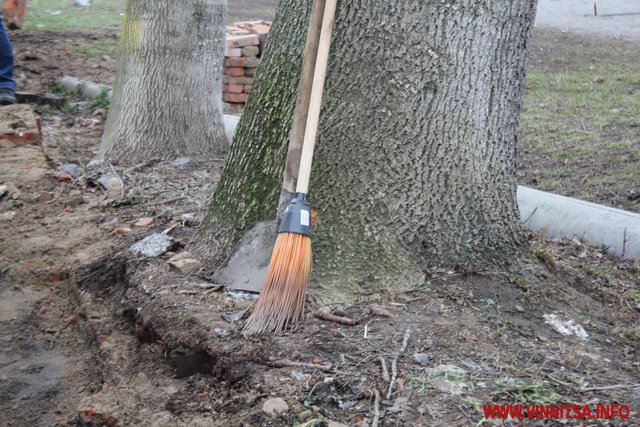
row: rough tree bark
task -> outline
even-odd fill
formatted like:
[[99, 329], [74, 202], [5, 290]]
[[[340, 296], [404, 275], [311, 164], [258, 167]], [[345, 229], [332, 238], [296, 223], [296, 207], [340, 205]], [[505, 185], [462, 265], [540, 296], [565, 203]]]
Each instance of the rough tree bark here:
[[[314, 241], [314, 279], [322, 285], [338, 284], [352, 291], [368, 282], [406, 286], [422, 279], [423, 268], [445, 266], [505, 266], [514, 262], [527, 242], [520, 226], [516, 197], [516, 142], [529, 41], [537, 0], [518, 1], [504, 0], [395, 1], [363, 0], [339, 3], [310, 191], [311, 203], [320, 214]], [[275, 218], [290, 119], [299, 57], [295, 55], [302, 46], [310, 1], [281, 1], [258, 84], [254, 85], [248, 109], [242, 117], [231, 153], [207, 215], [194, 241], [195, 248], [216, 262], [223, 261], [241, 234], [256, 221]]]
[[151, 157], [167, 159], [182, 155], [190, 155], [206, 158], [218, 157], [226, 152], [228, 147], [224, 132], [221, 85], [227, 0], [128, 0], [125, 21], [119, 48], [118, 66], [111, 104], [98, 157], [127, 161], [145, 160]]

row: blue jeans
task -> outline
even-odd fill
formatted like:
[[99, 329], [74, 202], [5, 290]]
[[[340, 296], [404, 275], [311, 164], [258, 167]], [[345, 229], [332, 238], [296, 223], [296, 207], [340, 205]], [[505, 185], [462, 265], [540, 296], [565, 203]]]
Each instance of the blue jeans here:
[[16, 87], [16, 83], [13, 78], [14, 59], [13, 52], [4, 23], [3, 22], [0, 26], [0, 89], [10, 89], [15, 91]]

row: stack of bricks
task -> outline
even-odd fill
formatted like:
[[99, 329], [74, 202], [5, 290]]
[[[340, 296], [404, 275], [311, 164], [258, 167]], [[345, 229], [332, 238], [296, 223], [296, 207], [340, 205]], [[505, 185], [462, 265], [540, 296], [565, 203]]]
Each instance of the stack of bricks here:
[[256, 71], [266, 42], [271, 22], [255, 21], [253, 22], [239, 22], [227, 28], [226, 39], [223, 84], [223, 98], [225, 112], [230, 113], [239, 112], [244, 106], [248, 98]]

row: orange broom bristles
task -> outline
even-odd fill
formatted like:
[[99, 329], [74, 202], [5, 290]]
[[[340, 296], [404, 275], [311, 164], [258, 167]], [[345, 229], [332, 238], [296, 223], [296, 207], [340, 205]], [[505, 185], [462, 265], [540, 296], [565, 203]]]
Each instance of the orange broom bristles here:
[[252, 335], [273, 332], [281, 332], [289, 326], [294, 326], [302, 317], [304, 309], [305, 297], [310, 278], [312, 262], [311, 238], [305, 235], [287, 232], [283, 232], [278, 234], [272, 255], [266, 282], [254, 309], [243, 330], [244, 335]]

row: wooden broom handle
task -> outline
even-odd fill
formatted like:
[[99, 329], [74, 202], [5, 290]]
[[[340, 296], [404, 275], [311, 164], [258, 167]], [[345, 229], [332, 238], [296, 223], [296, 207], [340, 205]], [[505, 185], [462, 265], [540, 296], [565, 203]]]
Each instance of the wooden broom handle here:
[[327, 0], [325, 7], [313, 81], [302, 151], [300, 161], [300, 166], [296, 188], [296, 192], [301, 193], [308, 193], [309, 182], [314, 149], [318, 126], [323, 92], [328, 60], [331, 37], [335, 19], [337, 0]]

